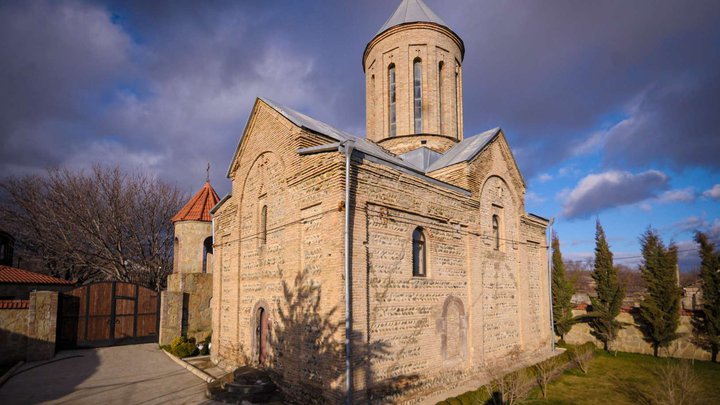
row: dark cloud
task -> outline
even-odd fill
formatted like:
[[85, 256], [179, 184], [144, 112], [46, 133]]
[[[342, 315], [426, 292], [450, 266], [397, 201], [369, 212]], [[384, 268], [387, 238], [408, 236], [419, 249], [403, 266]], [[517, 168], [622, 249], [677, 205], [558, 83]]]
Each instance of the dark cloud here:
[[[189, 189], [203, 181], [205, 163], [213, 162], [213, 179], [223, 193], [229, 187], [221, 181], [255, 96], [265, 96], [355, 133], [364, 134], [364, 79], [360, 62], [364, 47], [395, 7], [395, 1], [341, 2], [327, 0], [314, 2], [158, 1], [59, 2], [43, 1], [4, 2], [0, 7], [0, 172], [28, 172], [53, 165], [84, 167], [97, 161], [144, 167]], [[609, 115], [621, 114], [640, 123], [621, 134], [608, 134], [607, 166], [642, 164], [657, 161], [717, 168], [718, 163], [706, 157], [718, 142], [713, 99], [720, 78], [709, 69], [718, 65], [719, 9], [716, 1], [502, 2], [453, 1], [426, 1], [465, 40], [464, 85], [466, 134], [472, 134], [497, 125], [504, 126], [527, 178], [573, 153]], [[679, 133], [684, 144], [670, 149], [671, 135]], [[634, 161], [629, 146], [636, 147], [646, 146]]]
[[602, 173], [589, 175], [583, 178], [574, 189], [562, 196], [564, 201], [562, 215], [567, 218], [584, 218], [606, 209], [638, 202], [658, 196], [658, 192], [666, 188], [669, 180], [666, 175], [659, 171], [652, 170], [636, 174], [620, 171], [610, 171]]

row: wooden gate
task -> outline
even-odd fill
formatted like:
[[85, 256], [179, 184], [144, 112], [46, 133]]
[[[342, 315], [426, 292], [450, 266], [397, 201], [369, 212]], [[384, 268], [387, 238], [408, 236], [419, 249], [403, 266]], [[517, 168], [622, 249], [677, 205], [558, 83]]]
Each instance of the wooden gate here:
[[122, 344], [158, 342], [159, 312], [160, 300], [157, 292], [138, 285], [122, 282], [102, 282], [83, 286], [60, 294], [58, 325], [58, 347], [63, 348], [90, 347], [106, 346]]

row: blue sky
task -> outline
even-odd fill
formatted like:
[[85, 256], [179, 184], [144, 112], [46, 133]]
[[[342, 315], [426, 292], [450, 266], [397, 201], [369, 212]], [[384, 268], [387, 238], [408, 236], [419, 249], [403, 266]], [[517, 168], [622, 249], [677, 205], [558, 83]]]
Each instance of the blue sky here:
[[[0, 163], [0, 175], [41, 173], [50, 167], [86, 168], [97, 162], [147, 170], [191, 193], [203, 184], [207, 162], [212, 163], [212, 181], [221, 194], [230, 190], [224, 175], [255, 98], [262, 95], [355, 134], [364, 135], [364, 79], [360, 61], [364, 47], [396, 7], [399, 1], [109, 1], [9, 1], [0, 2]], [[657, 0], [578, 2], [555, 0], [425, 1], [465, 41], [464, 80], [464, 112], [466, 137], [500, 125], [505, 131], [528, 185], [527, 210], [554, 219], [567, 258], [582, 259], [592, 254], [595, 218], [601, 219], [617, 257], [626, 265], [637, 265], [638, 237], [650, 224], [680, 245], [684, 270], [696, 264], [692, 232], [702, 229], [720, 240], [720, 5], [716, 0], [675, 1]]]

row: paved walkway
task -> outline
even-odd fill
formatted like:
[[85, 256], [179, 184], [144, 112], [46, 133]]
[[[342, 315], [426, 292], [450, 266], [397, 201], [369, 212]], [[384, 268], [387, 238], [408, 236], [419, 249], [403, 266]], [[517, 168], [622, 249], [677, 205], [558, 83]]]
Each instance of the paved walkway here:
[[205, 382], [175, 363], [159, 350], [156, 344], [143, 344], [92, 349], [64, 351], [57, 354], [53, 360], [24, 364], [0, 389], [0, 404], [141, 404], [193, 404], [208, 403], [205, 398]]

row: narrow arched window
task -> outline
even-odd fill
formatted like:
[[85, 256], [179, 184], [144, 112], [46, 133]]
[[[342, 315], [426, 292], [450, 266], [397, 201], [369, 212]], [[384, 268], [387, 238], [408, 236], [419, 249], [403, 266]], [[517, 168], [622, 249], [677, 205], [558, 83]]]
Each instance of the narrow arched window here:
[[426, 276], [426, 240], [422, 228], [417, 227], [414, 231], [412, 235], [413, 264], [413, 276], [420, 277]]
[[492, 220], [492, 224], [494, 243], [494, 249], [499, 251], [500, 247], [500, 227], [498, 215], [493, 215]]
[[438, 65], [438, 100], [439, 122], [439, 130], [442, 134], [443, 120], [443, 72], [444, 62], [440, 61]]
[[414, 95], [413, 99], [414, 111], [414, 129], [416, 134], [422, 132], [422, 64], [420, 58], [416, 58], [413, 63], [413, 83]]
[[260, 216], [259, 229], [259, 241], [260, 245], [265, 245], [267, 241], [267, 207], [268, 206], [264, 205], [261, 210]]
[[173, 251], [173, 272], [179, 272], [180, 258], [180, 242], [177, 236], [174, 238]]
[[391, 64], [388, 69], [389, 99], [389, 136], [396, 136], [396, 80], [395, 65]]
[[460, 97], [460, 68], [459, 62], [456, 66], [455, 71], [454, 87], [455, 95], [456, 128], [456, 137], [459, 138], [460, 132], [460, 122], [461, 118], [460, 103], [461, 98]]
[[203, 243], [203, 261], [202, 272], [207, 273], [209, 268], [213, 267], [211, 262], [213, 254], [213, 248], [212, 237], [207, 237]]

